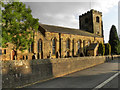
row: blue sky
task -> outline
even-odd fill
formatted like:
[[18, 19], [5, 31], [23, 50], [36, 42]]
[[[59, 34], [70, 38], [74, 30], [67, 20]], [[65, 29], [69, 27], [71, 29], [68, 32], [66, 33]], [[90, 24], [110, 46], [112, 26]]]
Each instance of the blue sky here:
[[29, 0], [29, 3], [28, 0], [19, 0], [25, 2], [26, 5], [31, 7], [32, 11], [32, 15], [40, 20], [40, 23], [55, 25], [60, 26], [72, 28], [79, 28], [79, 15], [83, 14], [91, 9], [94, 9], [99, 11], [102, 12], [103, 16], [103, 21], [104, 37], [105, 43], [107, 43], [109, 39], [109, 35], [110, 29], [112, 25], [115, 25], [118, 31], [118, 1], [120, 0]]
[[104, 25], [103, 23], [104, 31], [104, 38], [105, 42], [108, 42], [109, 38], [109, 34], [111, 26], [114, 25], [116, 26], [118, 32], [118, 6], [117, 5], [113, 7], [112, 7], [108, 13], [103, 16], [103, 21]]

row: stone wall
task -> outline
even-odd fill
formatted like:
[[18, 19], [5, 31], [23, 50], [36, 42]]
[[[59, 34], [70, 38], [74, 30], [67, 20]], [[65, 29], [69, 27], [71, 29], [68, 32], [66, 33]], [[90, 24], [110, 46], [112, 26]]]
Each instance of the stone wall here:
[[[65, 75], [66, 75], [70, 73], [85, 69], [99, 64], [103, 63], [107, 60], [109, 60], [113, 57], [109, 56], [99, 56], [95, 57], [84, 57], [68, 58], [50, 59], [32, 60], [20, 60], [16, 61], [12, 60], [6, 61], [1, 61], [2, 63], [2, 84], [3, 88], [12, 88], [23, 87], [29, 84], [37, 82], [42, 82], [44, 80], [51, 79]], [[114, 56], [114, 58], [118, 57], [119, 56]]]

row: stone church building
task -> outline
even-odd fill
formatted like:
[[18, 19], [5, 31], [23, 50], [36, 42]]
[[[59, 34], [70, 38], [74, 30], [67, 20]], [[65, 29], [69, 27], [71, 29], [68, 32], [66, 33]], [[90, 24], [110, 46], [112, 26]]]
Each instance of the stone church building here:
[[[31, 43], [31, 44], [30, 48], [23, 53], [18, 50], [17, 53], [18, 53], [17, 58], [17, 59], [24, 60], [40, 59], [53, 58], [58, 58], [73, 57], [92, 56], [97, 56], [98, 54], [98, 49], [99, 43], [103, 43], [104, 40], [103, 35], [103, 28], [102, 17], [102, 13], [98, 11], [92, 9], [86, 13], [79, 16], [79, 29], [68, 28], [64, 27], [56, 26], [53, 25], [39, 24], [39, 28], [37, 32], [35, 32], [34, 43]], [[8, 48], [2, 48], [2, 60], [12, 60], [16, 59], [15, 57], [15, 53], [12, 49], [13, 45], [9, 43]]]

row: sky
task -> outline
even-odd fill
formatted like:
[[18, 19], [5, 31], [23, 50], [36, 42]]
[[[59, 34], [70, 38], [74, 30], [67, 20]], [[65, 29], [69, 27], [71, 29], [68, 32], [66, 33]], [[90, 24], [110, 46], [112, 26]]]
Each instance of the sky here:
[[104, 31], [104, 37], [105, 43], [107, 43], [109, 39], [109, 35], [110, 29], [112, 25], [115, 25], [118, 31], [118, 1], [120, 0], [29, 0], [29, 3], [28, 0], [19, 0], [23, 2], [32, 9], [32, 16], [33, 14], [34, 18], [38, 18], [40, 23], [54, 25], [66, 27], [71, 28], [75, 28], [79, 29], [79, 15], [83, 14], [91, 9], [94, 9], [99, 11], [102, 12], [103, 27]]

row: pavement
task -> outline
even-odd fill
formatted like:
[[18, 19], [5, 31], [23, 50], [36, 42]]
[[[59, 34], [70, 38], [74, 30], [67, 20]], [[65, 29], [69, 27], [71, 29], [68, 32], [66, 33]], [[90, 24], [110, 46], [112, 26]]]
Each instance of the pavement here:
[[97, 90], [96, 87], [98, 87], [102, 89], [105, 88], [120, 89], [119, 85], [118, 83], [119, 79], [118, 77], [120, 76], [119, 73], [120, 57], [119, 59], [113, 60], [110, 61], [93, 67], [91, 68], [90, 68], [80, 71], [74, 73], [61, 77], [51, 80], [40, 83], [35, 84], [30, 86], [25, 87], [24, 89], [27, 88], [82, 88], [80, 89], [85, 88], [89, 88], [91, 90]]

